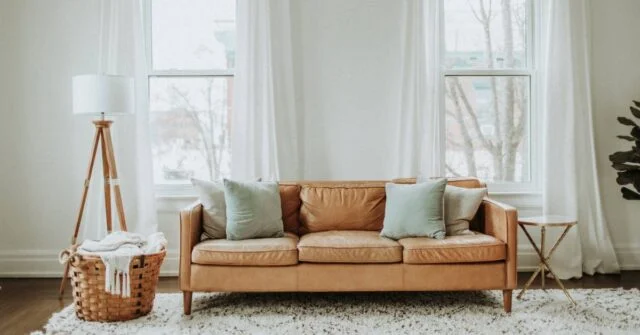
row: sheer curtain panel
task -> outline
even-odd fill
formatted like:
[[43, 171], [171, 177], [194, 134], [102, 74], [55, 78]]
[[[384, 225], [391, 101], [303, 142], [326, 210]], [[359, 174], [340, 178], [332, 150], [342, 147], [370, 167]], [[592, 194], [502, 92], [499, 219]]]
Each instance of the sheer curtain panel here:
[[[147, 102], [145, 33], [143, 0], [101, 0], [100, 33], [98, 45], [98, 73], [129, 76], [134, 78], [135, 94], [135, 114], [117, 117], [112, 128], [114, 146], [128, 229], [139, 233], [148, 234], [157, 231], [157, 216], [152, 167], [152, 158], [149, 134], [149, 118]], [[100, 169], [102, 165], [97, 159], [84, 217], [82, 237], [96, 239], [104, 237], [106, 232], [103, 186]], [[89, 118], [81, 118], [73, 123], [77, 133], [88, 137], [83, 139], [81, 143], [88, 143], [93, 129]], [[76, 171], [84, 171], [89, 152], [88, 145], [86, 150], [74, 150], [74, 160], [78, 166]]]
[[443, 176], [444, 172], [442, 136], [444, 129], [444, 124], [440, 112], [441, 94], [440, 90], [441, 78], [440, 64], [443, 45], [440, 20], [442, 16], [442, 4], [440, 0], [406, 0], [402, 3], [404, 7], [405, 39], [403, 44], [402, 85], [401, 102], [397, 127], [397, 141], [396, 174], [400, 177], [405, 177], [418, 175], [425, 177]]
[[301, 178], [300, 171], [298, 133], [298, 119], [295, 107], [295, 94], [293, 81], [292, 42], [290, 20], [290, 0], [257, 1], [253, 0], [237, 0], [237, 47], [234, 104], [231, 131], [231, 177], [238, 179], [247, 179], [262, 178], [266, 180], [293, 179]]
[[608, 228], [608, 224], [604, 217], [598, 180], [595, 155], [593, 118], [591, 101], [589, 47], [589, 0], [565, 0], [561, 1], [543, 0], [542, 5], [542, 57], [543, 128], [543, 214], [570, 216], [579, 222], [558, 248], [550, 262], [554, 272], [562, 279], [579, 278], [584, 274], [620, 272]]

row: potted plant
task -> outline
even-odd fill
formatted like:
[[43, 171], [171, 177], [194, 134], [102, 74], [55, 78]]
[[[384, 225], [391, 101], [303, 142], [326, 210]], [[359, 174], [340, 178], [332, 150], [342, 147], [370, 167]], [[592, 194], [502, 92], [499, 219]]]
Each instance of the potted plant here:
[[[625, 117], [618, 117], [617, 119], [621, 124], [632, 127], [629, 135], [617, 135], [618, 138], [634, 143], [631, 150], [615, 152], [609, 156], [613, 168], [617, 170], [618, 176], [616, 180], [619, 185], [623, 186], [621, 190], [623, 197], [628, 200], [640, 200], [640, 127], [632, 119]], [[636, 118], [640, 119], [640, 101], [633, 101], [633, 105], [630, 108], [631, 114]], [[624, 185], [632, 185], [633, 189]]]

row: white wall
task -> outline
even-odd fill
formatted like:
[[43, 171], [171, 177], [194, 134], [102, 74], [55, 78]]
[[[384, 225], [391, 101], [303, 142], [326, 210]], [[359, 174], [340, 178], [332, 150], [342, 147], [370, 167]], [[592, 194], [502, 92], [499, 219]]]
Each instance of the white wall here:
[[[98, 1], [72, 0], [56, 1], [34, 0], [1, 0], [0, 8], [0, 276], [58, 276], [62, 267], [55, 260], [59, 250], [69, 244], [85, 172], [76, 168], [85, 164], [92, 128], [88, 121], [85, 128], [71, 113], [70, 79], [72, 75], [97, 71]], [[293, 12], [294, 46], [298, 107], [304, 119], [304, 177], [311, 179], [360, 179], [392, 177], [389, 153], [392, 149], [394, 132], [392, 118], [399, 105], [400, 72], [401, 10], [390, 0], [307, 0], [294, 2]], [[606, 156], [614, 151], [627, 148], [614, 136], [627, 129], [617, 125], [614, 116], [626, 114], [631, 98], [640, 99], [640, 47], [637, 43], [637, 20], [640, 16], [640, 0], [617, 0], [613, 1], [593, 1], [593, 92], [598, 162], [606, 215], [610, 223], [615, 245], [622, 263], [627, 268], [640, 268], [640, 203], [622, 200]], [[178, 210], [192, 199], [165, 199], [160, 199], [160, 227], [170, 239], [170, 252], [164, 268], [165, 273], [175, 273], [178, 241]], [[525, 240], [521, 239], [520, 267], [530, 268], [535, 260]], [[522, 214], [529, 215], [537, 211], [530, 197], [517, 199]], [[82, 157], [82, 162], [71, 162], [71, 157]], [[72, 129], [86, 129], [86, 133], [71, 132]]]
[[[84, 176], [77, 174], [70, 159], [77, 147], [74, 143], [83, 136], [70, 131], [75, 121], [71, 111], [71, 75], [96, 71], [96, 52], [98, 33], [98, 1], [71, 0], [67, 1], [3, 0], [0, 4], [0, 152], [1, 161], [0, 168], [0, 273], [23, 272], [27, 274], [59, 268], [54, 262], [56, 253], [70, 241]], [[87, 123], [88, 137], [93, 129]]]
[[627, 135], [630, 128], [621, 125], [616, 121], [617, 116], [630, 116], [629, 107], [632, 100], [640, 100], [640, 45], [639, 40], [640, 0], [627, 0], [605, 1], [592, 1], [592, 89], [596, 143], [597, 163], [605, 213], [619, 259], [623, 267], [640, 269], [640, 201], [625, 200], [621, 197], [620, 188], [615, 182], [616, 174], [607, 157], [614, 152], [630, 150], [630, 144], [614, 137], [619, 134]]
[[303, 100], [298, 106], [304, 117], [304, 177], [310, 179], [381, 179], [397, 177], [392, 174], [392, 158], [388, 156], [394, 150], [394, 113], [400, 106], [401, 60], [400, 49], [402, 26], [402, 8], [396, 2], [380, 0], [313, 0], [294, 2], [294, 49], [298, 50], [298, 68], [302, 77], [297, 88], [302, 90]]

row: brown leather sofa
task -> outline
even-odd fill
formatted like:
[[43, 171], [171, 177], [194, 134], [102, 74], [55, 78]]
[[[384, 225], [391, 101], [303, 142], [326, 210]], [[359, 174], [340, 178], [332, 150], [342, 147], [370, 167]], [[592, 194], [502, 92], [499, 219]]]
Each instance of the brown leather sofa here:
[[[202, 205], [196, 203], [180, 212], [180, 288], [183, 292], [185, 314], [191, 314], [192, 292], [203, 291], [228, 292], [290, 292], [379, 291], [430, 291], [503, 290], [504, 311], [511, 312], [512, 291], [516, 286], [517, 211], [512, 207], [486, 198], [472, 223], [472, 229], [481, 234], [464, 236], [448, 236], [443, 240], [427, 238], [409, 238], [395, 241], [379, 236], [383, 223], [385, 204], [385, 181], [354, 181], [318, 182], [301, 181], [297, 182], [281, 182], [280, 187], [285, 237], [236, 241], [222, 239], [201, 241]], [[470, 188], [485, 187], [477, 178], [449, 179], [449, 185]], [[395, 183], [414, 183], [416, 179], [397, 179]]]

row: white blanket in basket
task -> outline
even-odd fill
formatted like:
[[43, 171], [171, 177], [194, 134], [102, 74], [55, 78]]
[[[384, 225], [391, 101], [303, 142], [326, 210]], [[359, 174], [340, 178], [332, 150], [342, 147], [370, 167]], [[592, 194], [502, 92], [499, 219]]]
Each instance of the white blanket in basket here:
[[[129, 271], [131, 260], [136, 256], [156, 253], [166, 248], [167, 240], [162, 232], [158, 232], [146, 237], [140, 234], [128, 232], [118, 231], [108, 235], [100, 241], [86, 240], [79, 246], [78, 253], [82, 255], [88, 255], [99, 256], [105, 265], [105, 291], [125, 297], [130, 297], [130, 280]], [[122, 274], [122, 281], [118, 280]]]

